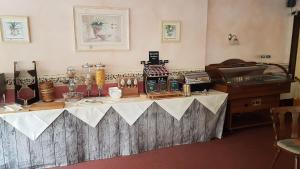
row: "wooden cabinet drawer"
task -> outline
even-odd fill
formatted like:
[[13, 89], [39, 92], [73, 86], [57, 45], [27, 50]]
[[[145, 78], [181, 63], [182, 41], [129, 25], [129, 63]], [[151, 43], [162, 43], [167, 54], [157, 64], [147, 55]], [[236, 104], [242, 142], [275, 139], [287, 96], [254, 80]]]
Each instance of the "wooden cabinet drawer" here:
[[229, 101], [229, 112], [232, 113], [253, 112], [265, 109], [270, 109], [271, 107], [275, 107], [279, 105], [279, 95], [270, 95], [272, 96], [254, 97], [248, 98], [234, 99]]

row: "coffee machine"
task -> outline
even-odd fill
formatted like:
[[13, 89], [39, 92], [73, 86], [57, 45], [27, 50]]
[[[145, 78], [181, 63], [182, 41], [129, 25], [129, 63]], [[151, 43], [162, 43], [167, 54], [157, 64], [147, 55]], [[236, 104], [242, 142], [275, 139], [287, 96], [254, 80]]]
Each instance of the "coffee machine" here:
[[190, 85], [190, 89], [192, 93], [195, 93], [204, 91], [208, 91], [212, 86], [211, 79], [207, 72], [203, 71], [191, 71], [193, 72], [188, 72], [183, 74], [184, 78], [185, 84]]

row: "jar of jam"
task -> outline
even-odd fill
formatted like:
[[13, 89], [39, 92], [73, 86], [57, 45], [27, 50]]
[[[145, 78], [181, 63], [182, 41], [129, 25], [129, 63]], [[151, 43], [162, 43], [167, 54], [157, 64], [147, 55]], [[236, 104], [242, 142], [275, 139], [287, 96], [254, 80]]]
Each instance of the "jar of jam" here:
[[157, 84], [155, 80], [148, 80], [147, 83], [147, 92], [157, 92]]

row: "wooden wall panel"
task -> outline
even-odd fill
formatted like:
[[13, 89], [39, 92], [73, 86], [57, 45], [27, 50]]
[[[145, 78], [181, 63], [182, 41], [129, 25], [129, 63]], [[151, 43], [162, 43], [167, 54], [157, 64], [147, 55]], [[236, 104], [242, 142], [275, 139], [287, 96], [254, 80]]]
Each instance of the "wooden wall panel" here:
[[130, 155], [131, 150], [130, 147], [130, 135], [129, 130], [130, 126], [121, 116], [119, 119], [119, 127], [120, 131], [119, 135], [120, 133], [119, 139], [120, 137], [120, 153], [121, 157], [123, 155]]
[[41, 137], [39, 137], [34, 141], [30, 140], [29, 142], [30, 154], [31, 166], [33, 166], [33, 168], [37, 168], [42, 166], [44, 165], [43, 160], [42, 144], [42, 140]]
[[53, 135], [54, 144], [55, 160], [56, 164], [54, 165], [59, 166], [63, 166], [67, 165], [67, 161], [66, 144], [66, 139], [65, 122], [64, 115], [67, 112], [62, 113], [53, 123], [54, 137]]
[[131, 127], [114, 109], [110, 109], [95, 128], [91, 127], [71, 114], [66, 111], [61, 114], [40, 136], [37, 140], [33, 141], [28, 138], [7, 123], [0, 119], [0, 168], [6, 169], [25, 168], [39, 168], [61, 166], [73, 164], [85, 161], [109, 158], [122, 155], [136, 154], [140, 152], [166, 147], [183, 144], [206, 141], [222, 134], [226, 108], [225, 102], [217, 113], [213, 114], [205, 107], [195, 100], [190, 107], [185, 113], [180, 121], [174, 118], [157, 104], [153, 103], [139, 118]]
[[190, 132], [191, 124], [191, 113], [194, 112], [193, 107], [193, 105], [189, 107], [183, 116], [181, 120], [182, 121], [181, 125], [182, 123], [182, 142], [180, 143], [185, 144], [190, 144], [191, 142], [191, 130]]
[[79, 119], [78, 118], [76, 123], [77, 141], [78, 156], [78, 160], [79, 162], [88, 161], [90, 159], [89, 154], [89, 145], [88, 141], [89, 135], [89, 128], [88, 124], [85, 123]]
[[138, 129], [138, 134], [137, 132], [138, 138], [138, 148], [139, 152], [143, 152], [147, 150], [148, 148], [148, 116], [149, 112], [151, 108], [151, 105], [139, 118], [136, 122], [135, 124]]
[[44, 166], [45, 168], [52, 167], [53, 167], [56, 162], [55, 159], [55, 154], [54, 139], [54, 135], [53, 124], [51, 124], [42, 134], [40, 137], [42, 138], [42, 142], [43, 156]]
[[172, 145], [173, 137], [173, 120], [174, 118], [157, 104], [155, 102], [155, 108], [157, 112], [157, 132], [156, 130], [157, 135], [156, 139], [157, 143], [157, 148], [168, 147]]
[[88, 147], [89, 155], [88, 155], [90, 160], [95, 160], [100, 158], [100, 149], [99, 145], [100, 147], [99, 141], [100, 143], [99, 139], [103, 139], [98, 136], [100, 136], [99, 131], [99, 124], [94, 128], [90, 126], [88, 126]]
[[16, 133], [16, 129], [6, 122], [4, 123], [3, 136], [3, 144], [4, 152], [5, 168], [10, 169], [12, 169], [19, 168], [18, 163], [17, 154], [17, 150]]
[[100, 157], [101, 159], [106, 158], [110, 158], [110, 142], [109, 140], [110, 136], [110, 132], [109, 119], [112, 114], [113, 110], [114, 109], [110, 109], [102, 119], [99, 124], [99, 143]]
[[111, 109], [111, 113], [108, 117], [108, 129], [107, 131], [109, 136], [108, 141], [109, 139], [109, 150], [111, 150], [107, 153], [109, 153], [108, 157], [114, 157], [119, 156], [120, 152], [120, 136], [119, 121], [120, 115], [113, 109]]
[[206, 115], [204, 111], [202, 111], [202, 110], [204, 106], [195, 101], [194, 102], [192, 105], [193, 107], [193, 113], [191, 113], [191, 130], [190, 128], [192, 142], [201, 142], [205, 141], [205, 123]]
[[30, 150], [29, 145], [30, 139], [26, 136], [20, 132], [19, 133], [16, 129], [16, 138], [17, 148], [17, 152], [18, 158], [17, 156], [18, 162], [18, 166], [30, 166], [31, 164]]
[[147, 141], [146, 139], [147, 145], [147, 150], [153, 150], [157, 148], [156, 145], [157, 145], [156, 141], [157, 133], [157, 111], [155, 111], [155, 108], [156, 106], [154, 102], [148, 109], [147, 112]]
[[71, 114], [69, 113], [64, 113], [65, 123], [66, 144], [66, 148], [67, 160], [68, 165], [70, 165], [78, 163], [78, 150], [77, 143], [78, 145], [77, 139], [77, 135], [76, 126], [77, 118]]
[[1, 118], [0, 121], [0, 168], [6, 169], [5, 168], [5, 164], [4, 153], [3, 142], [3, 138], [4, 136], [3, 137], [4, 130], [3, 132], [4, 126], [4, 122]]

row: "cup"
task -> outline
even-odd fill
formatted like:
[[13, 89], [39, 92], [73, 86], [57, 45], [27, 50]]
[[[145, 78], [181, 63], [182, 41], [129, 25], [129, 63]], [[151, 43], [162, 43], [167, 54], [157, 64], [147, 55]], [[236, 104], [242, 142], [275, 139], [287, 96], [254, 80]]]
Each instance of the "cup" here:
[[189, 97], [187, 96], [191, 96], [191, 88], [189, 84], [184, 84], [183, 86], [183, 90], [184, 96]]

